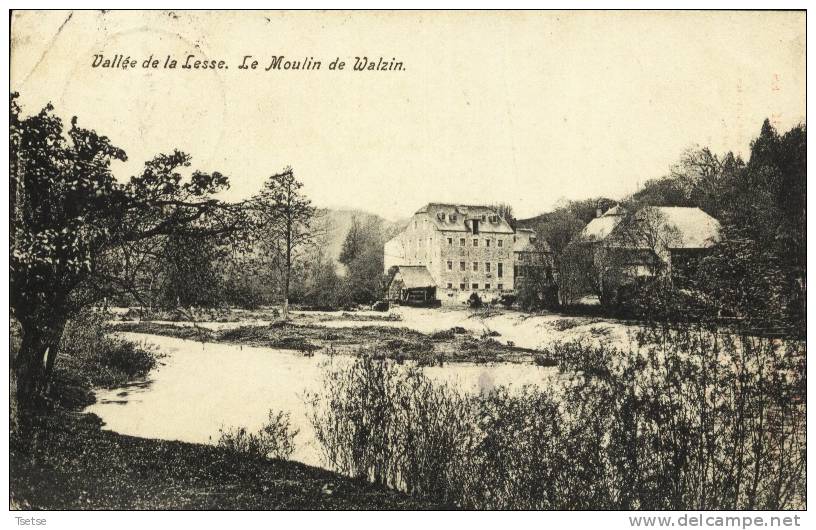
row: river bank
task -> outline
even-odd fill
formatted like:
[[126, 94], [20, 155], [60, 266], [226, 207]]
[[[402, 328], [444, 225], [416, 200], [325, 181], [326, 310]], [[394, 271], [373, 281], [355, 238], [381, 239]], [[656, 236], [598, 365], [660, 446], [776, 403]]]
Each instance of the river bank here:
[[[551, 348], [556, 344], [579, 340], [587, 344], [598, 345], [602, 344], [625, 348], [631, 344], [642, 327], [642, 323], [623, 321], [619, 319], [569, 315], [544, 311], [535, 314], [504, 308], [484, 308], [476, 310], [456, 307], [428, 308], [394, 306], [387, 312], [365, 310], [347, 311], [313, 311], [291, 310], [289, 323], [318, 329], [331, 328], [380, 328], [383, 333], [389, 333], [384, 328], [405, 329], [440, 339], [451, 330], [459, 335], [470, 335], [477, 338], [487, 337], [516, 351], [543, 351]], [[139, 320], [133, 308], [115, 308], [116, 323], [144, 323], [167, 324], [179, 327], [195, 327], [221, 331], [248, 326], [270, 326], [280, 321], [280, 313], [276, 307], [254, 311], [226, 310], [216, 315], [201, 311], [194, 314], [189, 311], [182, 316], [174, 313], [157, 314], [158, 318]]]
[[125, 436], [101, 429], [101, 420], [94, 415], [61, 410], [36, 418], [37, 435], [31, 444], [12, 443], [10, 450], [10, 505], [12, 509], [80, 510], [185, 509], [247, 510], [426, 509], [435, 507], [390, 490], [296, 462], [263, 459], [235, 453], [215, 446]]
[[[252, 509], [256, 510], [307, 509], [425, 509], [438, 507], [430, 503], [417, 501], [399, 493], [298, 462], [258, 458], [208, 444], [128, 436], [104, 429], [103, 421], [95, 414], [79, 412], [96, 401], [94, 394], [108, 388], [125, 386], [135, 390], [149, 385], [149, 378], [162, 368], [165, 359], [157, 353], [157, 362], [145, 363], [150, 353], [130, 341], [110, 338], [92, 317], [71, 325], [67, 331], [65, 352], [58, 358], [53, 383], [41, 410], [24, 415], [25, 435], [12, 431], [10, 438], [10, 507], [17, 510], [40, 509], [56, 510], [101, 509]], [[18, 331], [12, 325], [12, 354], [19, 343]], [[154, 370], [133, 370], [134, 360]], [[119, 353], [111, 359], [112, 350]]]
[[557, 363], [547, 351], [517, 345], [499, 332], [488, 328], [459, 325], [453, 325], [447, 328], [420, 331], [411, 327], [412, 322], [402, 322], [401, 318], [375, 317], [340, 315], [297, 315], [293, 319], [242, 323], [238, 325], [214, 325], [210, 323], [144, 322], [122, 322], [114, 324], [114, 331], [149, 334], [179, 338], [201, 342], [243, 345], [290, 350], [310, 355], [317, 351], [331, 355], [366, 355], [403, 361], [414, 361], [421, 366], [442, 365], [446, 363], [517, 363], [553, 366]]

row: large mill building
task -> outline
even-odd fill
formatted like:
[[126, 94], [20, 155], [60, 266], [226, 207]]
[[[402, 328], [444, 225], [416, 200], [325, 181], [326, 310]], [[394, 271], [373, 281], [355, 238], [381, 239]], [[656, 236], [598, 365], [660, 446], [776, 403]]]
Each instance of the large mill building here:
[[502, 294], [513, 292], [516, 280], [521, 275], [532, 254], [541, 253], [533, 247], [535, 239], [532, 229], [515, 230], [497, 211], [487, 206], [430, 203], [415, 212], [404, 230], [386, 243], [384, 264], [386, 272], [396, 265], [398, 269], [389, 288], [388, 296], [391, 300], [418, 303], [427, 302], [457, 303], [467, 300], [474, 291], [484, 300], [499, 298]]

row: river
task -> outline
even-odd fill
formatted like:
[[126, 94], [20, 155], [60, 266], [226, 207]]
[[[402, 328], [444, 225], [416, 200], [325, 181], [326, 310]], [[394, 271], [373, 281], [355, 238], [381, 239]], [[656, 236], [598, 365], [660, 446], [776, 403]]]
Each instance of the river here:
[[[290, 412], [293, 427], [300, 429], [292, 459], [311, 465], [322, 466], [320, 450], [307, 417], [305, 394], [319, 390], [323, 372], [328, 366], [351, 362], [352, 357], [317, 354], [308, 358], [294, 351], [216, 343], [204, 343], [164, 336], [134, 333], [120, 333], [124, 338], [148, 345], [164, 356], [145, 382], [120, 388], [96, 391], [97, 402], [86, 409], [103, 419], [105, 429], [134, 436], [201, 443], [216, 443], [221, 427], [245, 427], [254, 432], [265, 422], [269, 410]], [[486, 365], [467, 363], [447, 364], [443, 367], [424, 368], [433, 380], [450, 382], [469, 392], [483, 391], [499, 385], [520, 386], [526, 384], [542, 385], [557, 374], [557, 369], [524, 364], [497, 363]]]

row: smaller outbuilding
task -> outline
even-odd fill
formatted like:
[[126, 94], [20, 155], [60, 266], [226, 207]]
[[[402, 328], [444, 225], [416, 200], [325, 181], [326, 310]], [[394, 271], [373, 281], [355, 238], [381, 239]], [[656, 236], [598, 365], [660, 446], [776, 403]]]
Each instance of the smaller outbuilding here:
[[427, 268], [423, 265], [417, 266], [400, 265], [393, 277], [387, 289], [389, 300], [406, 305], [435, 305], [436, 301], [436, 284]]

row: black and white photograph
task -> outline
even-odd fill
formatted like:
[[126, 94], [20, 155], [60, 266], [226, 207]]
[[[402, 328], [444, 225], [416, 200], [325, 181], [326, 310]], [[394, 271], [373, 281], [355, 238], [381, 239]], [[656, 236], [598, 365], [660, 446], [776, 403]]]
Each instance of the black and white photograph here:
[[91, 528], [97, 511], [532, 512], [531, 525], [563, 527], [583, 512], [607, 528], [803, 526], [807, 512], [806, 349], [807, 317], [806, 10], [293, 10], [31, 9], [9, 9], [9, 412], [8, 459], [9, 527]]

